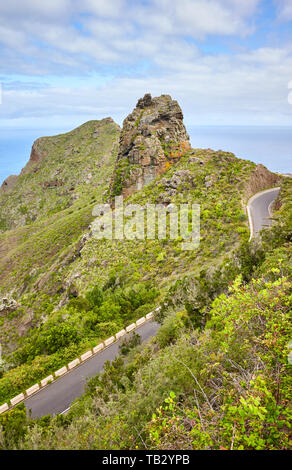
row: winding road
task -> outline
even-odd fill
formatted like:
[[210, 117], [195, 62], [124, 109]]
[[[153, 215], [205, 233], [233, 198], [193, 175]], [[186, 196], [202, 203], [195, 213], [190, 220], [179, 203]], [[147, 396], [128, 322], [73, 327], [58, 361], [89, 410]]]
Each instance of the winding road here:
[[[83, 394], [87, 379], [96, 375], [102, 371], [104, 364], [107, 360], [112, 361], [119, 355], [119, 344], [125, 338], [123, 337], [100, 352], [67, 373], [24, 401], [28, 413], [30, 412], [32, 418], [41, 417], [48, 414], [54, 415], [66, 413], [69, 409], [72, 402], [78, 397]], [[142, 342], [147, 340], [151, 337], [155, 335], [160, 325], [153, 321], [149, 321], [134, 330], [140, 336]]]
[[248, 215], [249, 219], [250, 231], [250, 240], [258, 235], [259, 232], [264, 228], [270, 226], [272, 222], [271, 215], [271, 206], [273, 202], [279, 194], [280, 188], [279, 187], [266, 190], [258, 193], [249, 199], [247, 206]]
[[[120, 339], [67, 373], [42, 389], [24, 401], [28, 413], [30, 413], [32, 418], [39, 417], [49, 414], [53, 415], [66, 413], [70, 408], [72, 402], [83, 393], [87, 379], [94, 376], [102, 371], [105, 361], [111, 361], [115, 359], [119, 353], [119, 349]], [[279, 194], [280, 188], [274, 188], [254, 195], [248, 202], [247, 207], [251, 234], [250, 240], [258, 234], [261, 229], [271, 224], [270, 213], [271, 204]], [[141, 336], [141, 341], [145, 341], [156, 334], [159, 327], [157, 322], [149, 321], [134, 330]]]

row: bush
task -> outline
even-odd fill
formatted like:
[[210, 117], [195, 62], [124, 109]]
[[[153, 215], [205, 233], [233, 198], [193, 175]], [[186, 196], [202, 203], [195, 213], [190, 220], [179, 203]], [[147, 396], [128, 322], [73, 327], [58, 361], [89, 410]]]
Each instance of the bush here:
[[137, 346], [141, 343], [141, 339], [140, 335], [135, 332], [132, 332], [124, 338], [121, 342], [119, 346], [119, 350], [122, 355], [127, 355], [131, 349], [135, 348]]
[[155, 340], [159, 345], [162, 348], [175, 342], [179, 336], [182, 332], [182, 330], [185, 325], [187, 318], [186, 311], [177, 313], [173, 313], [166, 317], [162, 325], [158, 331]]
[[28, 422], [26, 414], [26, 410], [24, 404], [22, 404], [0, 416], [0, 448], [5, 449], [9, 448], [10, 449], [17, 448], [19, 441], [24, 438], [28, 426]]

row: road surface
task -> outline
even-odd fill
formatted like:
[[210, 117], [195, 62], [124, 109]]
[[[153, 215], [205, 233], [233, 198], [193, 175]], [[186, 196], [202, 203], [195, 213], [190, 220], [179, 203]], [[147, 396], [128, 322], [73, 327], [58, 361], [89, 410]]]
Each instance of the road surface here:
[[[41, 417], [48, 414], [54, 415], [66, 412], [69, 408], [72, 402], [84, 392], [84, 388], [87, 379], [96, 375], [102, 370], [105, 362], [114, 360], [119, 353], [119, 344], [123, 338], [117, 341], [99, 353], [95, 355], [72, 370], [62, 377], [59, 378], [34, 395], [28, 398], [24, 401], [27, 411], [31, 410], [31, 418]], [[154, 321], [149, 321], [133, 330], [141, 336], [141, 340], [144, 341], [155, 335], [160, 325]]]
[[264, 191], [253, 196], [248, 202], [247, 208], [248, 210], [250, 229], [250, 240], [258, 234], [263, 228], [267, 227], [272, 224], [271, 215], [271, 205], [278, 195], [281, 188], [274, 188], [269, 190]]

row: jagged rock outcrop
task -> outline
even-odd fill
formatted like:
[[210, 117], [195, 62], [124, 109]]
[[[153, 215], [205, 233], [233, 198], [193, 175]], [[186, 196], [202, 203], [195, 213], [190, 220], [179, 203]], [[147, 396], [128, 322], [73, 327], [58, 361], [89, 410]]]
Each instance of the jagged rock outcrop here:
[[0, 192], [5, 193], [7, 193], [11, 191], [15, 185], [18, 178], [18, 176], [16, 175], [11, 175], [7, 177], [3, 182], [0, 189]]
[[116, 166], [111, 186], [111, 196], [122, 194], [126, 196], [148, 184], [159, 174], [163, 173], [169, 166], [180, 158], [184, 153], [190, 149], [189, 135], [187, 133], [183, 121], [183, 115], [180, 107], [177, 102], [168, 95], [152, 98], [150, 94], [146, 94], [143, 98], [139, 99], [135, 108], [131, 114], [123, 121], [123, 128], [120, 136], [119, 153], [117, 159]]
[[19, 306], [18, 304], [13, 298], [9, 296], [5, 296], [0, 298], [0, 312], [5, 311], [3, 310], [8, 311], [14, 310]]

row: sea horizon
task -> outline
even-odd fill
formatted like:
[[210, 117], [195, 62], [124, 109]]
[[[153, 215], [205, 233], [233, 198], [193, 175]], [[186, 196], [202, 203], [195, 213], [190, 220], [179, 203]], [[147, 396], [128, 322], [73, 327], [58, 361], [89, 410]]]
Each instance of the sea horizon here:
[[[292, 173], [292, 126], [266, 126], [260, 125], [256, 126], [240, 125], [189, 125], [185, 124], [190, 137], [191, 143], [193, 148], [210, 148], [214, 150], [219, 150], [228, 151], [234, 153], [237, 157], [252, 161], [258, 164], [263, 164], [271, 171], [281, 173]], [[0, 130], [0, 186], [9, 175], [18, 175], [30, 158], [30, 153], [33, 143], [37, 138], [45, 136], [52, 136], [69, 132], [73, 128], [53, 129], [17, 129], [8, 128]]]

